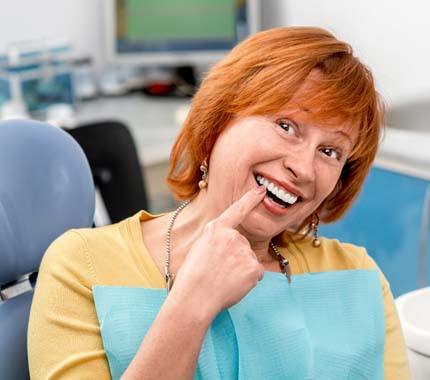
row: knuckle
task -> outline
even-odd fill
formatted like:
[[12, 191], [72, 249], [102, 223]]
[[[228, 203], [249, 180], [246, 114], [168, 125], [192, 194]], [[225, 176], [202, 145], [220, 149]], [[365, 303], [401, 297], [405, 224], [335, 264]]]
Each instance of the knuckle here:
[[252, 279], [251, 284], [252, 282], [252, 287], [258, 286], [257, 285], [259, 281], [259, 280], [258, 278], [254, 276]]
[[254, 260], [252, 260], [254, 265], [252, 267], [254, 274], [258, 275], [256, 276], [261, 276], [261, 273], [264, 272], [264, 266], [256, 259]]

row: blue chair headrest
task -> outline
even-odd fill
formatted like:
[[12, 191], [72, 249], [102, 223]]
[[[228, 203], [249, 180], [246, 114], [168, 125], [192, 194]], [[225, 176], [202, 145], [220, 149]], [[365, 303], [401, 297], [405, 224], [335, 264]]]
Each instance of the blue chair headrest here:
[[52, 241], [68, 229], [78, 227], [87, 227], [92, 225], [95, 203], [94, 185], [90, 168], [82, 149], [72, 137], [62, 130], [45, 123], [25, 120], [0, 121], [0, 284], [14, 281], [20, 276], [37, 270], [44, 252]]

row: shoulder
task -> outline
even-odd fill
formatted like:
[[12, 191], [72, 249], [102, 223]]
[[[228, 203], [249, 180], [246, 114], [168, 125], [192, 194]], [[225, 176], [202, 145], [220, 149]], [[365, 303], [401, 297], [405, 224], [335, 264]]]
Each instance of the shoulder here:
[[154, 217], [147, 213], [140, 212], [118, 223], [98, 228], [73, 229], [58, 237], [47, 250], [41, 266], [41, 271], [57, 272], [59, 276], [72, 276], [78, 280], [91, 286], [96, 285], [127, 286], [163, 286], [163, 278], [154, 263], [144, 244], [140, 225], [142, 221]]
[[321, 241], [321, 245], [318, 249], [318, 255], [321, 255], [321, 259], [336, 269], [342, 269], [349, 270], [347, 269], [364, 270], [374, 270], [378, 272], [383, 288], [389, 288], [388, 282], [375, 260], [370, 255], [365, 247], [360, 246], [345, 242], [342, 242], [337, 239], [323, 238], [322, 236]]
[[346, 267], [345, 269], [362, 269], [363, 262], [368, 256], [366, 248], [361, 246], [356, 245], [346, 242], [342, 242], [337, 239], [333, 239], [321, 237], [321, 245], [318, 249], [318, 254], [328, 261], [338, 262]]
[[86, 263], [78, 258], [84, 257], [87, 250], [85, 242], [78, 230], [72, 229], [61, 235], [53, 241], [47, 249], [43, 257], [39, 270], [40, 273], [46, 271], [53, 272], [58, 271], [72, 264], [76, 267], [76, 264], [82, 265]]
[[302, 267], [307, 267], [309, 271], [315, 272], [326, 271], [363, 269], [366, 270], [376, 270], [382, 273], [373, 258], [370, 256], [365, 247], [360, 246], [330, 238], [320, 237], [321, 245], [317, 247], [312, 246], [312, 238], [308, 237], [289, 236], [284, 234], [282, 241], [286, 250], [291, 249], [299, 261], [302, 261], [306, 264]]
[[63, 257], [72, 258], [69, 256], [73, 256], [81, 252], [88, 251], [92, 248], [102, 245], [110, 246], [114, 242], [118, 245], [118, 237], [120, 237], [120, 230], [118, 224], [114, 224], [108, 226], [93, 228], [88, 228], [72, 229], [67, 231], [55, 239], [48, 248], [44, 257], [44, 260], [56, 255], [56, 252], [60, 252]]
[[[123, 262], [126, 258], [132, 236], [127, 226], [129, 218], [121, 222], [107, 226], [92, 228], [71, 229], [54, 240], [47, 249], [41, 263], [40, 271], [76, 273], [82, 275], [86, 273], [92, 283], [98, 283], [97, 278], [101, 268], [114, 265], [116, 260]], [[121, 257], [118, 256], [122, 253]]]
[[320, 237], [321, 245], [315, 248], [312, 244], [312, 238], [308, 236], [296, 235], [291, 235], [285, 232], [282, 236], [281, 244], [287, 251], [292, 250], [295, 256], [299, 256], [302, 260], [306, 261], [311, 271], [321, 271], [343, 269], [360, 269], [364, 261], [368, 255], [366, 249], [363, 247], [333, 239]]

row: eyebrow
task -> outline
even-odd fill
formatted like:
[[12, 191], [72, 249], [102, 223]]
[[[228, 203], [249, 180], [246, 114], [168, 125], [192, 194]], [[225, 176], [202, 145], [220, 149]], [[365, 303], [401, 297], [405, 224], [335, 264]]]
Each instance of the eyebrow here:
[[[350, 143], [351, 147], [355, 146], [354, 145], [353, 141], [348, 133], [341, 129], [336, 130], [332, 130], [329, 128], [326, 129], [332, 133], [332, 134], [336, 134], [340, 135], [344, 138]], [[297, 121], [294, 116], [294, 115], [284, 115], [280, 113], [276, 115], [276, 117], [288, 119], [294, 122], [295, 124], [299, 126], [303, 126], [303, 124], [298, 122]], [[299, 109], [304, 112], [311, 114], [312, 112], [311, 110], [300, 105], [299, 104]]]
[[329, 131], [333, 133], [333, 134], [337, 134], [340, 135], [345, 138], [350, 142], [351, 146], [353, 146], [354, 145], [352, 140], [351, 138], [345, 131], [341, 130], [335, 130], [333, 131]]

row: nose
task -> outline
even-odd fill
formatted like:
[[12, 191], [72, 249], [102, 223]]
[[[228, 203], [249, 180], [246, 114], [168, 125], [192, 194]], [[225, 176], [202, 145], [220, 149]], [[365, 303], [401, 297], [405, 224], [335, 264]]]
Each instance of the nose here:
[[315, 179], [316, 170], [315, 165], [315, 154], [313, 149], [308, 149], [302, 146], [302, 148], [290, 153], [284, 157], [283, 162], [284, 167], [291, 173], [297, 181], [302, 183], [313, 182]]

